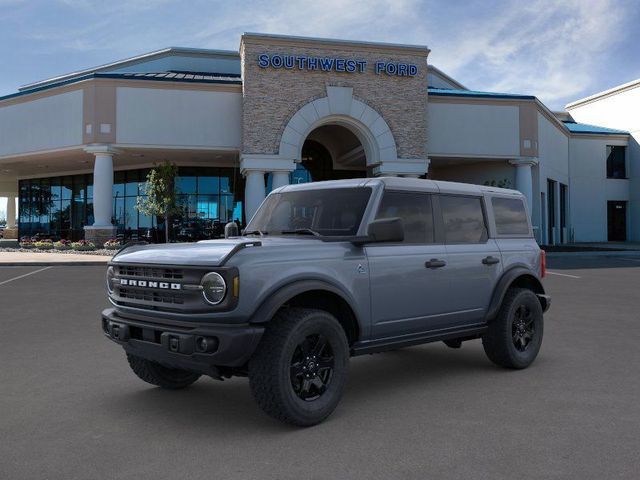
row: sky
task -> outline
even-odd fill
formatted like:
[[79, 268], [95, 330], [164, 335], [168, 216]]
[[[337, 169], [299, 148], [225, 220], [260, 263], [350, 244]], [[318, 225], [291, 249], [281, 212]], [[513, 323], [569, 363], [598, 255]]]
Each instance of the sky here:
[[[640, 77], [640, 3], [636, 0], [527, 0], [523, 1], [455, 0], [305, 0], [253, 1], [181, 0], [0, 0], [0, 95], [12, 93], [21, 85], [170, 46], [178, 46], [237, 50], [242, 32], [258, 32], [427, 45], [431, 50], [428, 61], [453, 77], [470, 89], [535, 95], [552, 110], [561, 109], [568, 102]], [[4, 201], [0, 198], [0, 219], [3, 215]]]

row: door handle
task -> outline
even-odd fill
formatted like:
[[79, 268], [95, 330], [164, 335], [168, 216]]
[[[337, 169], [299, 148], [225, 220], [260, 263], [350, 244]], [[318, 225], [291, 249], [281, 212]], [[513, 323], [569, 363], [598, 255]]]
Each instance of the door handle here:
[[491, 265], [499, 263], [501, 261], [497, 258], [492, 256], [488, 256], [482, 259], [482, 263], [486, 265]]
[[437, 259], [430, 259], [429, 261], [425, 262], [425, 267], [428, 268], [440, 268], [446, 266], [446, 261]]

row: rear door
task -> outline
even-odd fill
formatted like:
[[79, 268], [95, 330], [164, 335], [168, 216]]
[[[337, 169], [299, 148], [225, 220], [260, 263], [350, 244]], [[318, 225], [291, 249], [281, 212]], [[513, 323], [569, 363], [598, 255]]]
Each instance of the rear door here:
[[438, 202], [443, 226], [448, 262], [447, 276], [451, 287], [450, 293], [452, 313], [449, 326], [457, 326], [476, 323], [483, 321], [495, 286], [502, 272], [502, 260], [496, 241], [489, 237], [483, 196], [448, 194], [439, 195]]
[[449, 288], [447, 277], [448, 262], [445, 247], [442, 243], [436, 243], [432, 194], [388, 190], [384, 192], [376, 218], [387, 218], [400, 217], [403, 221], [405, 233], [404, 243], [391, 243], [370, 244], [365, 247], [369, 263], [371, 288], [372, 334], [374, 338], [382, 338], [420, 332], [436, 328], [443, 322], [443, 314], [447, 313], [447, 299]]

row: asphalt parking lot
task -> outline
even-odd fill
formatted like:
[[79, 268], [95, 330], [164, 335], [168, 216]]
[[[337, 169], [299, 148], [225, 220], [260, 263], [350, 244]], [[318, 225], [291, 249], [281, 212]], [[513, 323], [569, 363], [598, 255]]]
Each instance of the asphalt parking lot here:
[[462, 478], [485, 479], [588, 479], [637, 478], [640, 470], [640, 259], [570, 257], [550, 260], [546, 287], [553, 296], [553, 307], [546, 317], [544, 344], [535, 365], [524, 371], [505, 371], [488, 363], [479, 341], [465, 343], [461, 350], [452, 350], [439, 343], [353, 359], [347, 393], [332, 418], [312, 429], [297, 429], [279, 424], [264, 415], [252, 401], [246, 378], [221, 382], [201, 378], [192, 388], [174, 392], [151, 387], [137, 379], [129, 369], [121, 348], [103, 338], [99, 324], [99, 311], [106, 306], [103, 285], [104, 267], [0, 267], [0, 479], [162, 479], [166, 478], [319, 479]]

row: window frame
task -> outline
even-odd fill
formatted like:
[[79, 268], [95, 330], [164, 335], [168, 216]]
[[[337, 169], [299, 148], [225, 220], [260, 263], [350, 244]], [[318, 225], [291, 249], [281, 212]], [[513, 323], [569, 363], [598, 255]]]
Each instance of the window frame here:
[[[629, 180], [628, 172], [629, 174], [628, 161], [628, 149], [626, 145], [611, 145], [607, 144], [605, 150], [605, 178], [613, 180]], [[614, 148], [623, 148], [623, 159], [624, 175], [620, 177], [612, 176], [609, 175], [609, 165], [610, 149], [612, 150]], [[612, 172], [613, 174], [613, 167]]]
[[[496, 238], [502, 239], [517, 238], [534, 238], [533, 231], [530, 215], [527, 209], [527, 204], [523, 197], [512, 195], [507, 195], [494, 194], [487, 196], [487, 202], [490, 204], [493, 230]], [[498, 231], [498, 227], [495, 214], [495, 210], [493, 204], [493, 198], [521, 201], [524, 206], [527, 220], [528, 229], [528, 233], [516, 234], [500, 234]]]
[[[486, 245], [493, 236], [489, 230], [489, 225], [487, 211], [487, 206], [485, 203], [485, 195], [481, 194], [478, 195], [462, 193], [441, 193], [437, 195], [438, 199], [438, 206], [442, 240], [445, 245]], [[483, 219], [484, 229], [486, 234], [484, 240], [473, 242], [448, 242], [446, 239], [446, 228], [444, 220], [444, 210], [440, 202], [442, 197], [459, 197], [476, 199], [480, 201], [482, 215]]]

